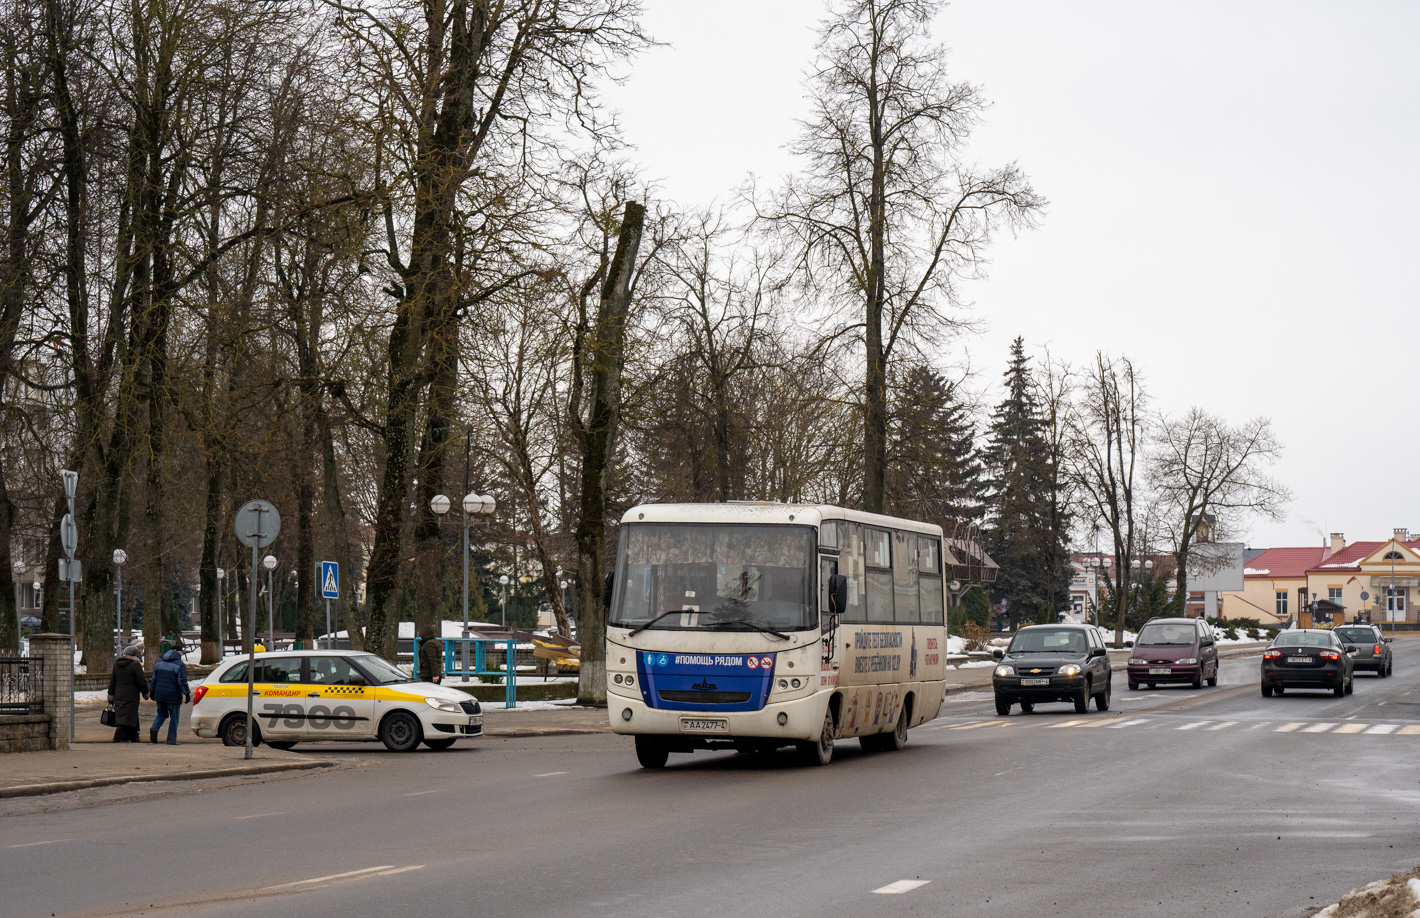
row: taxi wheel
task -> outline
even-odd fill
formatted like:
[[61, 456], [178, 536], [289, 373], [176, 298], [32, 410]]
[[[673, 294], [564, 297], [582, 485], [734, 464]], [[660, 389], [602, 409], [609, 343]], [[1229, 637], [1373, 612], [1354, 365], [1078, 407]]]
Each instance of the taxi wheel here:
[[386, 717], [380, 726], [379, 738], [390, 751], [399, 752], [407, 752], [415, 750], [423, 737], [419, 720], [413, 715], [405, 711], [395, 711]]
[[[235, 713], [228, 716], [219, 729], [219, 734], [225, 746], [233, 747], [246, 745], [247, 737], [247, 719], [245, 715]], [[254, 725], [252, 740], [253, 747], [258, 746], [262, 743], [260, 728]]]
[[436, 751], [446, 750], [452, 747], [456, 740], [452, 738], [444, 738], [442, 739], [427, 739], [423, 740], [425, 746]]

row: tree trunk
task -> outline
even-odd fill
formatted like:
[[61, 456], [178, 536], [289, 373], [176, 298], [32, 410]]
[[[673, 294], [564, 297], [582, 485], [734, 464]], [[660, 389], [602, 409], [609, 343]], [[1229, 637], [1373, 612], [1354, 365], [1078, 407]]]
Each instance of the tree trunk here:
[[589, 341], [592, 396], [590, 412], [583, 429], [580, 514], [576, 530], [578, 555], [577, 590], [580, 619], [581, 665], [579, 681], [579, 700], [586, 705], [606, 703], [605, 651], [606, 611], [602, 598], [605, 569], [605, 527], [607, 483], [620, 416], [622, 379], [627, 319], [632, 295], [631, 280], [644, 227], [645, 207], [637, 202], [627, 202], [614, 256], [602, 289], [598, 313]]

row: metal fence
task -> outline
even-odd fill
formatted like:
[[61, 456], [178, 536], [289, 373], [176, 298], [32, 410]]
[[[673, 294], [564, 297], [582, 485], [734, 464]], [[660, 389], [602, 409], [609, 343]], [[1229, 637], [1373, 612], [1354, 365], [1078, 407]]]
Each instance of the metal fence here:
[[43, 659], [35, 657], [0, 657], [0, 714], [41, 714], [44, 708], [41, 692]]

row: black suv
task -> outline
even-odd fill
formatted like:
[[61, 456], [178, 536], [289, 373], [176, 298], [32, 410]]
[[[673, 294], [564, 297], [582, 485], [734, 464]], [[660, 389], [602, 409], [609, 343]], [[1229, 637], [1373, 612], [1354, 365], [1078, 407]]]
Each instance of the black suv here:
[[1092, 696], [1099, 711], [1108, 710], [1111, 693], [1111, 671], [1107, 651], [1097, 629], [1089, 625], [1036, 625], [1019, 629], [1004, 652], [998, 649], [993, 655], [999, 662], [993, 674], [993, 685], [997, 714], [1007, 716], [1013, 704], [1019, 703], [1023, 712], [1030, 712], [1037, 702], [1073, 702], [1077, 713], [1084, 713]]

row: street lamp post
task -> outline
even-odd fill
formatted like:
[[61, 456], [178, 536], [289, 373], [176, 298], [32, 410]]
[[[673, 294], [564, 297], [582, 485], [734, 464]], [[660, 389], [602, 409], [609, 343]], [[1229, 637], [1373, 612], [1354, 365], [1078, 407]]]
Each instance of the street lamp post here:
[[112, 559], [116, 569], [115, 640], [116, 646], [115, 661], [121, 653], [122, 635], [121, 625], [122, 617], [122, 570], [127, 558], [126, 552], [121, 549], [114, 549]]
[[506, 603], [507, 589], [510, 579], [506, 574], [500, 576], [499, 581], [502, 588], [501, 594], [501, 613], [502, 627], [506, 630]]
[[225, 620], [223, 612], [223, 599], [225, 572], [223, 568], [219, 567], [215, 569], [215, 577], [217, 584], [216, 606], [217, 610], [217, 630], [219, 637], [219, 662], [224, 655], [223, 650], [224, 642], [221, 636], [224, 630]]
[[469, 671], [469, 650], [467, 640], [470, 636], [469, 623], [469, 589], [470, 517], [477, 515], [489, 520], [496, 507], [496, 500], [490, 495], [483, 495], [471, 492], [465, 495], [462, 502], [464, 514], [462, 561], [463, 585], [463, 625], [461, 636], [464, 640], [462, 644], [462, 668], [465, 672]]
[[268, 620], [268, 651], [275, 650], [274, 639], [273, 586], [273, 573], [279, 562], [274, 555], [267, 555], [262, 560], [262, 566], [267, 570], [268, 576], [267, 590]]
[[16, 624], [17, 628], [16, 635], [16, 650], [18, 654], [22, 634], [21, 611], [21, 601], [23, 586], [23, 576], [27, 566], [22, 560], [14, 563], [15, 578]]

